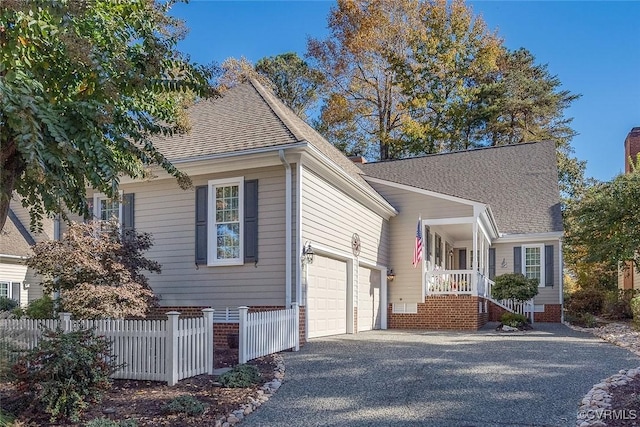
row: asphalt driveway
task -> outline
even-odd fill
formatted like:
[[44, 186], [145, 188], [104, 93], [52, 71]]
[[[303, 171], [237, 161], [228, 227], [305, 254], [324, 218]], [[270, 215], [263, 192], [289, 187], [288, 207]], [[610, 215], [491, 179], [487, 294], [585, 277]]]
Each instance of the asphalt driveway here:
[[594, 338], [591, 334], [575, 332], [560, 324], [536, 324], [533, 332], [499, 333], [487, 328], [477, 332], [374, 331], [312, 340], [297, 353], [285, 353], [286, 375], [283, 385], [269, 401], [243, 421], [242, 426], [446, 426], [575, 426], [578, 403], [594, 384], [620, 370], [640, 366], [640, 359], [628, 351]]

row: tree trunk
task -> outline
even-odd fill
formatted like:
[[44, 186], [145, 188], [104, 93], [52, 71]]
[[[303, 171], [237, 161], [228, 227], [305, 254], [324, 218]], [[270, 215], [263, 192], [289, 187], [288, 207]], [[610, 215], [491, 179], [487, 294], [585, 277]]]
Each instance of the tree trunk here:
[[17, 151], [15, 141], [9, 141], [0, 149], [0, 231], [3, 230], [8, 214], [10, 202], [17, 178], [25, 169], [25, 165], [19, 152]]

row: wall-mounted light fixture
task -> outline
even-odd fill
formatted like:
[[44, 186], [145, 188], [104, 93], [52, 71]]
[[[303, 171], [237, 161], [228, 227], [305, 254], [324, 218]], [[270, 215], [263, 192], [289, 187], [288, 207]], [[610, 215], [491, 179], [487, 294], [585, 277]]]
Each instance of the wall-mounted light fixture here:
[[314, 252], [312, 247], [309, 241], [307, 241], [303, 247], [302, 254], [302, 263], [305, 264], [312, 264], [314, 259]]
[[387, 280], [390, 282], [394, 280], [396, 276], [392, 269], [388, 269], [387, 272]]

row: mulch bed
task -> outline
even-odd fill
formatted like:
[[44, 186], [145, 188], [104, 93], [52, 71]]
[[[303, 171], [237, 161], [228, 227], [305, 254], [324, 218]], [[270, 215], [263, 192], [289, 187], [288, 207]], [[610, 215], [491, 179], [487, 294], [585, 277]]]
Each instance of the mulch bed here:
[[[28, 407], [23, 396], [19, 395], [11, 383], [0, 383], [0, 408], [11, 413], [20, 413], [18, 419], [25, 426], [83, 426], [87, 421], [105, 416], [115, 420], [135, 419], [139, 427], [164, 426], [213, 426], [218, 418], [239, 408], [241, 404], [247, 403], [250, 397], [257, 397], [257, 392], [261, 385], [273, 379], [275, 364], [272, 356], [267, 356], [248, 363], [256, 366], [261, 374], [261, 383], [250, 388], [225, 388], [214, 385], [218, 377], [202, 375], [183, 380], [171, 388], [162, 382], [123, 380], [114, 380], [112, 389], [104, 396], [101, 402], [91, 407], [85, 414], [81, 423], [50, 423], [47, 416]], [[208, 409], [202, 416], [192, 417], [181, 415], [162, 415], [162, 407], [176, 397], [189, 394], [208, 405]], [[237, 350], [216, 351], [214, 358], [216, 368], [234, 366], [237, 362]]]
[[608, 426], [616, 427], [623, 426], [640, 426], [640, 379], [636, 378], [625, 386], [619, 386], [612, 389], [611, 414], [603, 413], [603, 417], [602, 421]]

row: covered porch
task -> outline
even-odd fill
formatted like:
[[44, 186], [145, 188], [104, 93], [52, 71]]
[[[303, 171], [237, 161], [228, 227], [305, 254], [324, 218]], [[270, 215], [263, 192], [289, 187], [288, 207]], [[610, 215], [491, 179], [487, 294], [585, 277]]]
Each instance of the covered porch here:
[[495, 257], [491, 257], [490, 253], [491, 241], [499, 236], [490, 211], [486, 206], [474, 206], [474, 215], [467, 217], [439, 218], [428, 218], [422, 219], [424, 241], [422, 269], [423, 277], [423, 297], [434, 295], [468, 295], [490, 297], [493, 283], [489, 278], [491, 272], [495, 272]]

